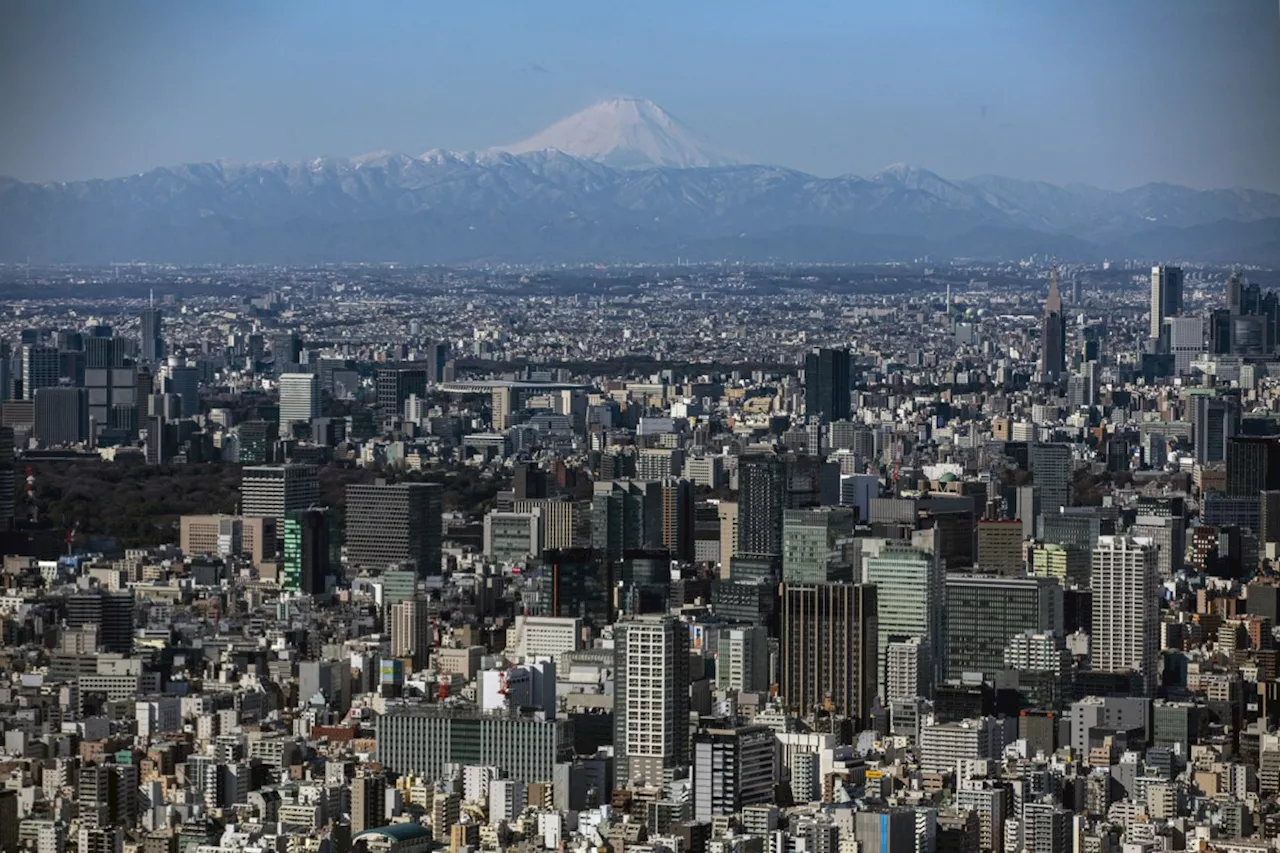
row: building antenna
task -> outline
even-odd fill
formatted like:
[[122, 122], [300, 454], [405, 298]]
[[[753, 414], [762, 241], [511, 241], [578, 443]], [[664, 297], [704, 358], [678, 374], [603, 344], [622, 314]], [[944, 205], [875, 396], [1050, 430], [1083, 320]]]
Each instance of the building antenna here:
[[149, 289], [149, 307], [154, 309], [154, 289], [153, 287]]

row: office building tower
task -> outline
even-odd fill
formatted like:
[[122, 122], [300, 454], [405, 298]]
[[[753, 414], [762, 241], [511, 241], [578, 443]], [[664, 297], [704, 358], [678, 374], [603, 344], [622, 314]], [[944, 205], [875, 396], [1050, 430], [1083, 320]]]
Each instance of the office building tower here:
[[694, 735], [692, 773], [693, 779], [694, 819], [700, 821], [710, 821], [714, 816], [736, 814], [749, 805], [772, 802], [775, 771], [775, 732], [767, 726], [740, 726], [733, 728], [711, 728]]
[[513, 482], [512, 491], [514, 500], [545, 499], [549, 497], [548, 481], [547, 472], [533, 463], [527, 462], [518, 462], [513, 469]]
[[180, 417], [185, 418], [193, 418], [200, 413], [199, 388], [199, 371], [197, 367], [171, 363], [164, 368], [164, 377], [162, 383], [163, 392], [177, 397], [180, 401]]
[[917, 698], [927, 695], [929, 691], [929, 678], [932, 668], [928, 649], [922, 645], [919, 636], [891, 642], [881, 656], [884, 661], [885, 672], [884, 681], [886, 685], [883, 704], [888, 707], [913, 703]]
[[1150, 539], [1157, 550], [1157, 562], [1158, 576], [1161, 581], [1170, 580], [1183, 570], [1186, 552], [1185, 521], [1181, 518], [1167, 518], [1152, 516], [1139, 515], [1129, 529], [1129, 534], [1136, 538]]
[[830, 584], [800, 585], [784, 584], [782, 590], [781, 663], [781, 693], [784, 703], [793, 712], [806, 717], [821, 709], [860, 722], [868, 720], [873, 705], [879, 669], [878, 622], [880, 590], [864, 584]]
[[684, 464], [684, 454], [682, 450], [671, 448], [651, 448], [640, 450], [636, 460], [636, 478], [643, 481], [657, 481], [679, 476]]
[[85, 368], [103, 370], [123, 368], [137, 356], [137, 347], [134, 339], [109, 335], [102, 336], [92, 335], [84, 339]]
[[34, 400], [34, 424], [32, 433], [45, 447], [76, 444], [90, 439], [89, 397], [87, 389], [70, 387], [45, 387], [37, 389]]
[[415, 562], [420, 577], [442, 574], [443, 505], [443, 485], [434, 483], [412, 483], [386, 484], [381, 482], [373, 485], [349, 485], [346, 489], [346, 543], [348, 564], [354, 567], [380, 568], [408, 561]]
[[484, 518], [484, 555], [501, 564], [516, 564], [541, 555], [545, 547], [543, 518], [541, 509], [534, 509], [528, 512], [509, 512], [489, 511]]
[[848, 350], [820, 348], [805, 356], [805, 393], [806, 415], [825, 423], [849, 419], [851, 412], [851, 383], [850, 356]]
[[336, 516], [326, 507], [311, 507], [286, 512], [283, 537], [284, 547], [283, 585], [285, 589], [310, 595], [324, 594], [333, 579], [338, 575], [340, 555]]
[[1023, 526], [1021, 520], [985, 519], [977, 522], [977, 568], [979, 572], [1004, 577], [1017, 577], [1025, 574], [1023, 564]]
[[1164, 339], [1168, 341], [1168, 352], [1174, 356], [1174, 368], [1177, 375], [1185, 376], [1193, 373], [1192, 364], [1206, 352], [1205, 329], [1205, 320], [1201, 317], [1177, 317], [1165, 319]]
[[[876, 555], [865, 558], [862, 582], [876, 587], [877, 613], [877, 647], [882, 658], [890, 642], [919, 637], [926, 648], [932, 668], [927, 683], [930, 688], [939, 681], [945, 658], [946, 624], [946, 597], [945, 574], [939, 555], [896, 543], [889, 543]], [[884, 675], [888, 669], [880, 662], [877, 668], [880, 675], [877, 683], [878, 695], [885, 696]]]
[[360, 773], [351, 782], [350, 830], [353, 835], [369, 830], [386, 826], [386, 784], [381, 776]]
[[[664, 547], [664, 499], [662, 483], [652, 481], [616, 480], [594, 483], [591, 516], [591, 546], [613, 564], [620, 561], [624, 551], [636, 549], [656, 549]], [[688, 508], [691, 513], [691, 497]]]
[[95, 588], [74, 593], [67, 598], [66, 622], [69, 628], [76, 629], [91, 626], [97, 627], [99, 644], [103, 652], [130, 655], [133, 649], [134, 615], [134, 595], [132, 591], [110, 591]]
[[61, 375], [61, 363], [59, 353], [56, 347], [33, 344], [24, 344], [21, 350], [21, 364], [22, 398], [28, 400], [34, 400], [36, 391], [42, 388], [50, 388], [58, 386]]
[[671, 606], [672, 588], [672, 555], [666, 549], [654, 550], [627, 550], [620, 565], [619, 604], [622, 613], [629, 615], [667, 612]]
[[388, 606], [388, 614], [391, 654], [395, 658], [410, 658], [415, 671], [427, 668], [433, 643], [432, 615], [429, 600], [419, 597], [412, 597]]
[[666, 478], [660, 482], [661, 544], [677, 560], [692, 562], [695, 558], [695, 526], [693, 484], [687, 479]]
[[914, 853], [918, 849], [916, 843], [916, 815], [910, 808], [895, 807], [882, 810], [871, 810], [859, 811], [854, 814], [854, 835], [857, 840], [859, 853]]
[[614, 564], [594, 549], [571, 548], [546, 550], [543, 554], [538, 579], [539, 614], [546, 617], [577, 618], [598, 629], [608, 624], [612, 618], [615, 570]]
[[1141, 678], [1148, 695], [1154, 695], [1159, 661], [1159, 591], [1156, 549], [1145, 542], [1122, 536], [1102, 536], [1092, 554], [1091, 585], [1094, 592], [1091, 643], [1092, 668], [1099, 671], [1115, 673], [1130, 672]]
[[162, 330], [162, 311], [154, 307], [149, 307], [142, 312], [139, 319], [141, 329], [140, 333], [141, 343], [139, 358], [142, 363], [150, 365], [159, 365], [167, 355]]
[[745, 692], [766, 691], [769, 687], [769, 640], [768, 629], [763, 625], [752, 625], [748, 627], [723, 628], [719, 631], [716, 648], [716, 688]]
[[17, 468], [15, 456], [15, 434], [13, 428], [8, 426], [0, 426], [0, 533], [13, 529], [16, 521], [16, 512]]
[[958, 679], [968, 673], [979, 673], [987, 680], [992, 680], [996, 673], [1003, 670], [1005, 649], [1014, 637], [1029, 632], [1039, 634], [1063, 631], [1063, 592], [1055, 579], [1043, 578], [988, 577], [976, 575], [949, 574], [946, 578], [947, 639], [946, 648], [946, 678]]
[[1180, 316], [1183, 308], [1183, 271], [1178, 267], [1161, 265], [1152, 268], [1151, 283], [1150, 338], [1160, 339], [1165, 319]]
[[840, 581], [853, 582], [851, 563], [845, 559], [844, 548], [850, 545], [853, 536], [854, 512], [846, 507], [823, 507], [818, 508], [784, 511], [783, 529], [782, 580], [790, 584], [823, 584]]
[[1071, 853], [1073, 848], [1071, 828], [1073, 813], [1050, 799], [1046, 801], [1024, 803], [1022, 810], [1022, 849], [1030, 853]]
[[1051, 275], [1049, 291], [1044, 307], [1041, 331], [1041, 343], [1040, 372], [1046, 381], [1057, 381], [1066, 371], [1066, 321], [1059, 288], [1058, 275], [1055, 267]]
[[278, 377], [287, 373], [295, 372], [301, 360], [302, 343], [299, 334], [292, 330], [280, 330], [270, 334], [270, 344], [273, 360], [273, 374]]
[[622, 788], [662, 785], [670, 779], [671, 771], [688, 765], [689, 727], [689, 632], [687, 626], [671, 616], [642, 616], [620, 621], [614, 627], [614, 746], [616, 786]]
[[449, 359], [449, 342], [441, 341], [428, 346], [427, 350], [429, 378], [432, 383], [446, 382], [445, 369]]
[[314, 466], [301, 464], [249, 466], [242, 469], [241, 492], [241, 513], [247, 517], [262, 517], [274, 519], [278, 535], [283, 532], [286, 515], [291, 511], [308, 509], [319, 502], [317, 470]]
[[739, 541], [736, 551], [741, 554], [781, 556], [782, 552], [783, 515], [786, 504], [787, 474], [785, 460], [771, 455], [747, 455], [740, 458], [738, 474], [739, 482], [738, 523]]
[[1274, 437], [1234, 436], [1227, 439], [1226, 455], [1227, 497], [1256, 498], [1260, 492], [1280, 489], [1280, 440]]
[[319, 378], [315, 373], [291, 373], [279, 376], [279, 422], [282, 426], [298, 422], [309, 422], [321, 415], [321, 406]]
[[1038, 488], [1041, 511], [1047, 514], [1058, 514], [1061, 507], [1071, 506], [1074, 471], [1071, 446], [1066, 444], [1047, 444], [1035, 443], [1028, 447], [1029, 466], [1033, 477], [1034, 485]]
[[388, 415], [402, 416], [404, 412], [404, 405], [410, 396], [426, 397], [428, 384], [426, 368], [382, 368], [377, 371], [375, 377], [375, 388], [377, 404], [384, 417]]
[[[136, 369], [132, 367], [105, 367], [89, 366], [85, 372], [85, 385], [89, 398], [89, 416], [99, 436], [108, 429], [130, 435], [138, 430], [136, 388], [137, 384]], [[113, 341], [113, 338], [99, 339], [89, 338], [91, 342], [95, 340]]]
[[1193, 429], [1196, 462], [1202, 465], [1211, 462], [1226, 461], [1227, 443], [1238, 431], [1240, 420], [1240, 406], [1237, 398], [1206, 396], [1201, 395], [1194, 398], [1194, 420]]

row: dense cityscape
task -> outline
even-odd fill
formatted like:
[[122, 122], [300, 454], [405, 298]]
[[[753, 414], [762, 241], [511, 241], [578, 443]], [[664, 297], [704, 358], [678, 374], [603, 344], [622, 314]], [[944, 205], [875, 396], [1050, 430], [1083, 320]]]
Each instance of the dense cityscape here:
[[1076, 265], [1034, 256], [1006, 263], [951, 260], [856, 266], [685, 265], [612, 267], [3, 267], [0, 279], [0, 542], [3, 546], [0, 849], [41, 853], [309, 853], [537, 850], [630, 853], [1136, 853], [1140, 851], [1274, 852], [1280, 831], [1280, 691], [1275, 633], [1280, 593], [1280, 278], [1272, 269], [1126, 261]]

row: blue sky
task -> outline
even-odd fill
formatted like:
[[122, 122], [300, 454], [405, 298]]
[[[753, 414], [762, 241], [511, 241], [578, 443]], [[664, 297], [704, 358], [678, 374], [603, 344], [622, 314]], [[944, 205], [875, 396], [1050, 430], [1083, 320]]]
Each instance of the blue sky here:
[[196, 3], [17, 0], [0, 5], [0, 172], [30, 181], [118, 176], [161, 165], [226, 158], [239, 161], [357, 154], [375, 150], [471, 149], [515, 141], [605, 96], [625, 94], [649, 97], [722, 148], [820, 174], [869, 173], [893, 162], [909, 162], [957, 179], [983, 173], [1121, 188], [1159, 180], [1202, 187], [1238, 185], [1280, 191], [1280, 14], [1275, 0], [897, 0], [889, 2], [521, 3], [341, 2], [290, 0]]

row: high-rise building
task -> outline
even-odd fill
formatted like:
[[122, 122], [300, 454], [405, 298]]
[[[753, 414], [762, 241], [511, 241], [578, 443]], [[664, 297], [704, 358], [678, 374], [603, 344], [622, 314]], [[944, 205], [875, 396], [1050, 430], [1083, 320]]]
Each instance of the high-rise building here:
[[432, 617], [429, 600], [419, 597], [414, 597], [389, 606], [388, 610], [391, 656], [397, 658], [411, 658], [415, 670], [423, 669], [428, 666], [430, 653], [432, 646]]
[[13, 428], [8, 426], [0, 426], [0, 532], [11, 530], [15, 524], [17, 477], [17, 469], [15, 455], [15, 434]]
[[841, 581], [854, 582], [851, 564], [845, 559], [844, 548], [853, 538], [854, 514], [852, 509], [841, 507], [816, 508], [784, 511], [782, 562], [782, 579], [788, 584], [822, 584]]
[[317, 470], [314, 466], [301, 464], [275, 465], [249, 466], [242, 469], [241, 492], [241, 511], [245, 517], [267, 517], [275, 520], [277, 535], [283, 534], [286, 515], [291, 511], [308, 509], [319, 501], [319, 490]]
[[1181, 315], [1183, 306], [1183, 271], [1180, 267], [1160, 265], [1152, 268], [1151, 277], [1151, 293], [1150, 338], [1159, 339], [1164, 328], [1164, 319]]
[[1164, 340], [1168, 340], [1168, 352], [1174, 356], [1174, 368], [1176, 373], [1181, 376], [1192, 374], [1192, 364], [1206, 352], [1205, 330], [1205, 321], [1203, 317], [1174, 317], [1165, 319]]
[[611, 622], [615, 572], [614, 564], [594, 549], [569, 548], [544, 551], [538, 582], [539, 611], [541, 616], [579, 618], [598, 629]]
[[97, 588], [93, 588], [75, 593], [67, 598], [67, 624], [69, 628], [76, 629], [88, 626], [96, 626], [98, 630], [99, 644], [104, 652], [126, 655], [131, 655], [133, 648], [134, 614], [134, 595], [132, 591], [107, 591]]
[[1030, 853], [1068, 853], [1073, 849], [1071, 829], [1072, 812], [1052, 801], [1024, 803], [1022, 813], [1022, 849]]
[[270, 334], [270, 346], [273, 358], [273, 374], [278, 377], [295, 371], [301, 360], [302, 343], [299, 334], [293, 330], [279, 330]]
[[614, 739], [616, 784], [620, 788], [661, 785], [670, 780], [671, 771], [688, 765], [689, 733], [689, 628], [672, 616], [641, 616], [619, 621], [614, 628]]
[[959, 679], [966, 673], [981, 673], [988, 681], [1004, 668], [1004, 650], [1015, 636], [1029, 632], [1039, 634], [1063, 631], [1063, 593], [1055, 579], [1046, 578], [989, 577], [977, 575], [948, 574], [946, 578], [947, 639], [946, 648], [946, 678]]
[[[136, 370], [133, 366], [107, 367], [89, 366], [85, 372], [85, 384], [89, 397], [89, 416], [98, 435], [107, 430], [117, 430], [130, 434], [135, 433], [140, 425], [137, 419], [137, 381]], [[111, 341], [119, 339], [109, 338], [98, 339], [88, 338], [90, 342], [97, 340]]]
[[1074, 471], [1071, 445], [1036, 443], [1028, 447], [1029, 466], [1032, 473], [1034, 483], [1039, 492], [1041, 510], [1047, 514], [1058, 514], [1060, 507], [1071, 506]]
[[722, 628], [717, 636], [716, 657], [716, 686], [721, 689], [729, 689], [745, 692], [766, 691], [769, 687], [769, 642], [768, 629], [763, 624], [737, 628]]
[[661, 544], [676, 559], [691, 563], [695, 558], [695, 531], [693, 485], [688, 479], [666, 478], [660, 482]]
[[916, 849], [916, 814], [909, 808], [895, 807], [886, 809], [857, 811], [854, 815], [854, 834], [858, 841], [858, 850], [867, 853], [915, 853]]
[[197, 367], [172, 362], [165, 367], [162, 385], [164, 393], [175, 395], [180, 401], [180, 413], [182, 418], [193, 418], [200, 413], [199, 390], [199, 371]]
[[149, 307], [140, 314], [141, 338], [141, 348], [139, 352], [139, 358], [142, 363], [150, 365], [159, 365], [167, 354], [162, 331], [162, 311], [154, 307]]
[[847, 420], [851, 413], [851, 383], [850, 356], [848, 350], [820, 348], [806, 355], [805, 362], [805, 400], [807, 416], [825, 422]]
[[489, 511], [484, 518], [484, 554], [499, 563], [519, 563], [531, 557], [539, 557], [545, 548], [542, 511], [536, 508], [527, 512], [509, 512]]
[[321, 415], [321, 400], [319, 378], [315, 373], [290, 373], [279, 376], [279, 424], [284, 425], [299, 422], [309, 422]]
[[[624, 551], [635, 549], [654, 549], [663, 547], [664, 534], [664, 497], [662, 484], [655, 481], [613, 480], [594, 483], [591, 522], [592, 547], [609, 561], [616, 563], [620, 561]], [[692, 511], [690, 496], [688, 512]]]
[[1280, 489], [1280, 439], [1273, 437], [1247, 436], [1233, 436], [1227, 439], [1226, 455], [1227, 497], [1257, 498], [1260, 492]]
[[22, 398], [28, 400], [34, 400], [36, 391], [42, 388], [50, 388], [58, 386], [62, 371], [59, 353], [57, 347], [34, 344], [24, 344], [21, 350], [21, 364]]
[[379, 483], [371, 485], [348, 485], [346, 491], [346, 543], [348, 564], [354, 567], [384, 568], [389, 565], [410, 561], [415, 562], [420, 577], [442, 574], [443, 486], [435, 483], [409, 483], [391, 484]]
[[780, 556], [782, 551], [783, 512], [786, 507], [786, 466], [784, 460], [772, 455], [753, 454], [744, 456], [739, 460], [738, 543], [737, 552], [743, 554]]
[[1066, 367], [1066, 320], [1062, 304], [1056, 267], [1051, 274], [1049, 291], [1044, 308], [1041, 332], [1040, 374], [1048, 381], [1056, 381], [1064, 374]]
[[425, 398], [428, 385], [427, 368], [380, 368], [375, 375], [375, 387], [377, 404], [384, 416], [391, 414], [402, 415], [404, 404], [412, 394], [420, 398]]
[[1025, 574], [1023, 564], [1023, 526], [1020, 520], [986, 519], [977, 522], [977, 569], [984, 574], [992, 574], [1004, 577], [1017, 577]]
[[[889, 543], [878, 554], [864, 559], [863, 583], [875, 586], [877, 605], [877, 648], [881, 657], [891, 642], [919, 637], [926, 649], [932, 670], [927, 681], [930, 688], [939, 682], [945, 659], [946, 624], [946, 595], [945, 574], [939, 555], [896, 543]], [[886, 668], [881, 660], [877, 667], [879, 696], [884, 697]]]
[[385, 807], [386, 795], [386, 784], [381, 776], [361, 773], [357, 775], [351, 782], [350, 826], [352, 835], [371, 829], [379, 828], [386, 825]]
[[306, 509], [288, 511], [285, 516], [283, 537], [284, 543], [283, 588], [293, 591], [313, 595], [326, 593], [331, 578], [338, 573], [339, 545], [335, 515], [326, 507], [311, 507]]
[[1201, 395], [1194, 398], [1194, 420], [1193, 429], [1196, 462], [1200, 464], [1226, 461], [1227, 441], [1237, 434], [1240, 418], [1240, 409], [1238, 399], [1229, 397], [1214, 397]]
[[802, 585], [784, 584], [782, 594], [781, 665], [781, 694], [786, 705], [794, 712], [807, 716], [817, 710], [825, 710], [862, 722], [868, 720], [874, 700], [879, 663], [877, 622], [879, 590], [864, 584], [824, 584]]
[[710, 821], [714, 816], [739, 813], [744, 806], [773, 802], [775, 748], [776, 738], [772, 728], [758, 725], [707, 729], [694, 736], [692, 773], [693, 779], [694, 818], [699, 821]]
[[1091, 640], [1092, 669], [1104, 672], [1131, 672], [1141, 677], [1148, 695], [1154, 695], [1159, 661], [1159, 593], [1156, 549], [1145, 542], [1124, 536], [1101, 536], [1092, 554], [1091, 585], [1094, 593]]
[[46, 387], [36, 389], [34, 400], [34, 421], [33, 434], [44, 446], [67, 445], [87, 441], [90, 437], [89, 400], [88, 392], [85, 388], [63, 387]]

